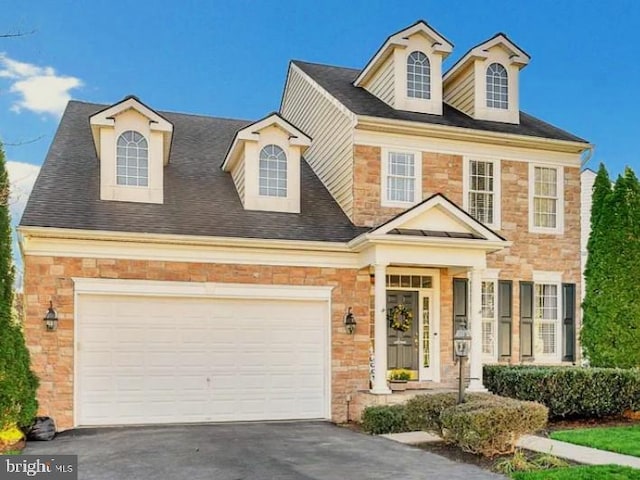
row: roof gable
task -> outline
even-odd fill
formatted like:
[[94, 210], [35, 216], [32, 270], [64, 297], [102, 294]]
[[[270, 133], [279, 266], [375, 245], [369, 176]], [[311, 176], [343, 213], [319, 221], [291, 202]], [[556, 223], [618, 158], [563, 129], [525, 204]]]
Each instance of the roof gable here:
[[505, 50], [509, 55], [510, 62], [523, 69], [531, 59], [530, 55], [508, 38], [506, 34], [499, 32], [489, 39], [478, 44], [470, 49], [443, 75], [443, 81], [453, 77], [459, 72], [464, 70], [468, 63], [478, 58], [487, 58], [489, 50], [499, 47]]
[[280, 114], [273, 112], [265, 117], [237, 131], [226, 155], [221, 167], [224, 171], [228, 171], [234, 158], [237, 158], [240, 151], [245, 141], [258, 141], [260, 132], [270, 127], [275, 126], [289, 135], [289, 144], [302, 147], [309, 147], [311, 143], [312, 139], [299, 129], [282, 117]]
[[375, 72], [384, 62], [396, 46], [405, 47], [408, 43], [408, 38], [416, 34], [423, 35], [433, 42], [432, 44], [434, 51], [442, 53], [444, 59], [453, 50], [453, 44], [423, 20], [420, 20], [415, 23], [389, 36], [371, 59], [357, 77], [353, 84], [358, 87], [363, 85]]
[[475, 219], [443, 195], [439, 193], [432, 196], [410, 209], [404, 212], [381, 225], [371, 230], [370, 234], [380, 235], [393, 234], [407, 234], [417, 236], [421, 235], [431, 237], [467, 238], [497, 242], [505, 241], [504, 238]]
[[132, 109], [149, 119], [150, 123], [152, 124], [151, 129], [160, 131], [169, 132], [173, 132], [173, 124], [163, 116], [143, 103], [136, 96], [130, 95], [119, 102], [93, 114], [90, 118], [90, 122], [92, 126], [113, 126], [116, 116], [130, 109]]

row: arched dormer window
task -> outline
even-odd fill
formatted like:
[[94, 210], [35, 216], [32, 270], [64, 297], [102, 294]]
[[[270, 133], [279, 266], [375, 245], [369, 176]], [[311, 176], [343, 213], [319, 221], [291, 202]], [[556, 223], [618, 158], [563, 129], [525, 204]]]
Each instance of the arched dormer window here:
[[506, 68], [498, 63], [493, 63], [487, 68], [486, 77], [486, 102], [488, 108], [508, 109], [508, 76]]
[[260, 151], [259, 168], [259, 194], [264, 196], [283, 197], [287, 197], [287, 158], [283, 149], [276, 145], [267, 145]]
[[407, 63], [407, 96], [411, 98], [426, 99], [431, 99], [430, 88], [430, 63], [428, 57], [423, 53], [419, 51], [414, 51], [408, 56]]
[[148, 143], [144, 136], [135, 131], [126, 131], [119, 136], [117, 143], [117, 165], [116, 180], [118, 185], [137, 186], [148, 186]]

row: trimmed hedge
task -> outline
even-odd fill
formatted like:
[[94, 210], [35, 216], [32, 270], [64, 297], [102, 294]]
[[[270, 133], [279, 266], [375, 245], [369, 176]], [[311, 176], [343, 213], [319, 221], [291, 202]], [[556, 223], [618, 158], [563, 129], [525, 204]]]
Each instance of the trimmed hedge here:
[[512, 452], [518, 439], [522, 434], [535, 432], [543, 428], [547, 423], [548, 410], [545, 406], [532, 402], [525, 402], [489, 394], [468, 394], [464, 404], [457, 405], [457, 393], [440, 393], [432, 395], [422, 395], [414, 397], [402, 405], [368, 407], [363, 411], [361, 427], [367, 432], [373, 434], [381, 434], [420, 430], [430, 430], [441, 436], [445, 441], [460, 446], [463, 450], [488, 456]]
[[376, 435], [391, 433], [397, 433], [409, 431], [407, 426], [405, 414], [405, 405], [385, 405], [383, 406], [372, 406], [364, 409], [361, 420], [361, 426], [365, 432]]
[[495, 394], [520, 400], [539, 402], [547, 406], [551, 417], [557, 418], [562, 417], [601, 417], [622, 414], [626, 409], [636, 410], [640, 409], [640, 370], [636, 369], [585, 368], [579, 367], [547, 367], [487, 365], [484, 368], [484, 385]]
[[464, 451], [489, 457], [501, 454], [512, 453], [520, 436], [541, 430], [546, 426], [548, 417], [548, 409], [541, 404], [497, 397], [487, 399], [477, 400], [447, 408], [441, 413], [442, 435], [444, 440], [448, 443], [456, 444]]

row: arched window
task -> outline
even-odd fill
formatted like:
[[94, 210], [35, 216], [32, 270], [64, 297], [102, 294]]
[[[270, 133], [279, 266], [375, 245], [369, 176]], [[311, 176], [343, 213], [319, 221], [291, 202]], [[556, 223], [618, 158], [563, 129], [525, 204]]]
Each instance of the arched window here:
[[117, 146], [117, 166], [116, 179], [118, 185], [139, 186], [148, 186], [148, 144], [146, 139], [139, 133], [135, 131], [126, 131], [118, 137]]
[[259, 168], [259, 194], [264, 196], [283, 197], [287, 197], [287, 160], [285, 152], [281, 148], [276, 145], [267, 145], [260, 151]]
[[487, 107], [502, 109], [508, 109], [508, 75], [506, 70], [500, 63], [493, 63], [487, 68], [486, 79], [486, 89]]
[[414, 51], [408, 56], [407, 63], [407, 94], [409, 98], [430, 99], [430, 63], [428, 57], [423, 53], [419, 51]]

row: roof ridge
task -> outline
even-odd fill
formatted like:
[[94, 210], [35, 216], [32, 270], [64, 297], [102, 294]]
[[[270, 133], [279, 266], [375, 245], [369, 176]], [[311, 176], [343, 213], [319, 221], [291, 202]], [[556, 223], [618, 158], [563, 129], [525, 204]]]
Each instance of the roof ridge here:
[[[204, 118], [208, 119], [230, 121], [244, 122], [251, 123], [257, 120], [214, 116], [210, 115], [184, 112], [179, 111], [167, 110], [157, 110], [153, 109], [158, 113], [163, 114], [178, 115], [192, 117]], [[72, 99], [68, 102], [69, 104], [73, 103], [92, 106], [99, 107], [109, 107], [115, 104], [109, 104], [86, 101], [80, 100]], [[126, 98], [135, 97], [133, 96], [127, 96]]]

